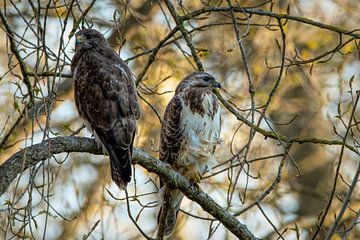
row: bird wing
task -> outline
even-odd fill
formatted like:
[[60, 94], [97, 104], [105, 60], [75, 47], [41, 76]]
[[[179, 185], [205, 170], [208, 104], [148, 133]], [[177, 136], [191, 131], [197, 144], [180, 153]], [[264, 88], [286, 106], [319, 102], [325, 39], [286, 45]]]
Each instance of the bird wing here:
[[162, 123], [161, 131], [160, 136], [160, 160], [172, 164], [176, 161], [179, 156], [181, 149], [183, 135], [183, 131], [181, 128], [182, 111], [183, 107], [180, 97], [181, 96], [175, 95], [169, 103], [166, 108], [164, 115], [164, 119]]
[[[161, 128], [160, 141], [160, 160], [168, 163], [172, 165], [176, 163], [181, 154], [182, 148], [183, 143], [184, 145], [183, 136], [183, 131], [181, 128], [182, 114], [183, 107], [180, 95], [175, 95], [172, 99], [168, 104], [165, 111], [163, 120]], [[174, 190], [167, 187], [160, 179], [160, 184], [162, 195], [162, 204], [158, 216], [158, 225], [161, 221], [165, 226], [165, 235], [167, 236], [171, 235], [176, 223], [176, 220], [183, 196], [182, 192], [178, 190]]]
[[120, 188], [124, 188], [131, 179], [131, 158], [133, 142], [136, 129], [136, 119], [139, 119], [140, 112], [135, 88], [129, 68], [118, 58], [106, 58], [102, 55], [95, 52], [91, 52], [84, 56], [79, 60], [84, 62], [78, 64], [75, 72], [78, 77], [75, 86], [79, 85], [76, 91], [77, 104], [80, 115], [89, 123], [92, 129], [105, 147], [109, 154], [110, 158], [112, 178]]

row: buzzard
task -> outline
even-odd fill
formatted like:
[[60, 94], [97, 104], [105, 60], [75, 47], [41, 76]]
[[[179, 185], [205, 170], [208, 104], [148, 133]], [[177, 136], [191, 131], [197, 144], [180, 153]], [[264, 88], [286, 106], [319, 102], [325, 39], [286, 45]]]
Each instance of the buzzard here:
[[[177, 171], [188, 178], [192, 183], [199, 183], [208, 166], [210, 160], [215, 159], [213, 157], [216, 145], [220, 142], [220, 126], [221, 124], [219, 103], [216, 97], [212, 92], [213, 88], [221, 88], [220, 83], [216, 82], [213, 76], [205, 72], [194, 72], [183, 79], [177, 87], [174, 96], [169, 103], [166, 108], [162, 124], [160, 142], [160, 160], [168, 163]], [[177, 216], [183, 196], [180, 190], [171, 189], [165, 185], [161, 187], [162, 199], [162, 205], [158, 217], [158, 221], [165, 218], [165, 236], [171, 235], [175, 225]], [[161, 210], [167, 206], [163, 217]]]
[[71, 69], [73, 76], [75, 89], [74, 93], [76, 106], [80, 116], [84, 121], [87, 127], [93, 134], [96, 140], [103, 148], [109, 154], [112, 178], [119, 188], [125, 189], [128, 183], [131, 179], [131, 160], [134, 137], [136, 130], [136, 121], [140, 115], [135, 86], [131, 72], [127, 66], [110, 46], [102, 34], [95, 30], [91, 29], [84, 29], [76, 33], [75, 53], [71, 63]]

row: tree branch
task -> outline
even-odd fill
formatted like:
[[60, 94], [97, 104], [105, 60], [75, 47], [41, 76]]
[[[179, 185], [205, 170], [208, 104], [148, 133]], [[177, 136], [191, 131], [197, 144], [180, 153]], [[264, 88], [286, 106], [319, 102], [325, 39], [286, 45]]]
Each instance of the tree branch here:
[[[340, 153], [339, 160], [337, 164], [334, 180], [330, 195], [325, 209], [322, 214], [321, 219], [319, 220], [317, 228], [314, 233], [311, 239], [314, 240], [316, 239], [316, 237], [320, 231], [327, 215], [330, 209], [336, 190], [337, 182], [340, 174], [340, 170], [343, 159], [345, 148], [346, 140], [348, 136], [351, 131], [351, 124], [354, 118], [355, 118], [355, 114], [360, 97], [360, 91], [356, 91], [356, 99], [352, 110], [351, 113], [344, 137], [343, 138], [343, 143], [341, 147]], [[341, 219], [336, 219], [339, 220]]]
[[14, 54], [19, 64], [21, 72], [23, 76], [23, 81], [27, 87], [30, 100], [30, 107], [34, 102], [34, 96], [32, 86], [27, 72], [27, 68], [25, 63], [20, 55], [20, 54], [16, 46], [14, 38], [14, 34], [8, 23], [6, 18], [0, 10], [0, 19], [6, 30], [6, 33], [9, 39], [11, 52]]
[[[201, 191], [195, 186], [190, 183], [186, 178], [172, 169], [170, 165], [160, 161], [140, 149], [136, 148], [133, 152], [133, 163], [140, 165], [149, 171], [158, 175], [168, 184], [180, 189], [188, 198], [196, 202], [207, 212], [219, 221], [236, 236], [240, 239], [258, 239], [247, 229], [246, 225], [242, 224], [232, 215], [227, 212], [219, 205], [207, 194]], [[35, 165], [40, 162], [48, 159], [51, 155], [66, 152], [83, 152], [95, 154], [103, 154], [101, 148], [98, 148], [94, 140], [89, 138], [79, 137], [69, 137], [58, 137], [50, 139], [26, 148], [16, 153], [6, 160], [0, 167], [0, 196], [4, 193], [16, 176], [28, 168]]]
[[[343, 199], [343, 204], [335, 220], [335, 222], [328, 232], [326, 238], [326, 240], [330, 240], [337, 230], [337, 229], [340, 224], [345, 212], [347, 209], [351, 199], [352, 194], [355, 190], [358, 180], [359, 182], [360, 170], [360, 160], [358, 163], [358, 166], [353, 178], [351, 185], [347, 194], [344, 200]], [[354, 219], [356, 222], [356, 217]]]
[[[233, 107], [234, 104], [230, 101], [225, 100], [218, 90], [213, 91], [219, 100], [227, 110], [233, 114], [239, 121], [243, 122], [248, 126], [253, 128], [259, 133], [264, 136], [264, 139], [269, 138], [290, 143], [295, 143], [302, 144], [307, 143], [327, 145], [337, 145], [342, 146], [345, 142], [338, 140], [331, 140], [313, 137], [309, 137], [301, 138], [298, 137], [292, 138], [282, 135], [275, 133], [272, 131], [268, 131], [254, 124], [253, 124], [240, 114], [234, 106]], [[360, 155], [360, 152], [354, 147], [346, 143], [345, 143], [345, 147], [353, 152], [358, 155]]]
[[175, 22], [177, 26], [181, 32], [187, 44], [190, 49], [192, 56], [197, 66], [199, 71], [204, 71], [204, 68], [202, 64], [197, 55], [196, 50], [192, 43], [187, 31], [186, 30], [183, 24], [183, 23], [182, 19], [178, 16], [174, 7], [169, 0], [165, 0], [165, 3], [168, 9], [173, 17]]
[[285, 14], [271, 12], [258, 9], [249, 8], [231, 7], [233, 8], [227, 7], [206, 7], [194, 11], [187, 14], [183, 16], [180, 16], [180, 20], [184, 21], [191, 20], [200, 15], [205, 13], [214, 12], [230, 12], [232, 9], [234, 12], [238, 12], [263, 16], [266, 16], [278, 19], [284, 19], [299, 22], [316, 27], [325, 29], [331, 31], [350, 36], [356, 39], [360, 39], [360, 34], [356, 33], [357, 29], [351, 31], [338, 27], [309, 19], [307, 18]]

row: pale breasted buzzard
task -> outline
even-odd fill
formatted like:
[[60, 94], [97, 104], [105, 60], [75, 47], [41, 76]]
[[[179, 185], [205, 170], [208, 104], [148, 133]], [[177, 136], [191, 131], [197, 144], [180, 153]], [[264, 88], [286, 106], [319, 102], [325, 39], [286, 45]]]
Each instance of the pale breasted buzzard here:
[[[177, 171], [188, 178], [195, 183], [199, 183], [205, 171], [210, 160], [214, 158], [215, 147], [220, 142], [220, 127], [221, 123], [219, 103], [216, 97], [212, 92], [213, 88], [220, 88], [221, 86], [210, 74], [203, 72], [194, 72], [183, 79], [177, 87], [174, 96], [169, 103], [165, 111], [164, 118], [162, 123], [160, 143], [160, 160], [169, 163]], [[161, 217], [165, 219], [165, 235], [169, 236], [173, 231], [183, 195], [179, 190], [168, 190], [166, 184], [161, 188], [163, 205], [165, 200], [170, 202], [170, 208], [167, 209], [167, 216], [162, 216], [162, 209], [160, 209], [158, 221]]]
[[94, 134], [95, 138], [109, 154], [111, 169], [111, 176], [115, 183], [122, 189], [126, 188], [127, 184], [131, 179], [131, 160], [134, 137], [136, 130], [136, 120], [140, 115], [135, 86], [131, 72], [127, 66], [110, 46], [104, 37], [98, 31], [91, 29], [84, 29], [76, 33], [76, 37], [75, 54], [72, 60], [71, 66], [75, 87], [74, 93], [76, 106], [80, 116], [85, 122], [89, 130]]

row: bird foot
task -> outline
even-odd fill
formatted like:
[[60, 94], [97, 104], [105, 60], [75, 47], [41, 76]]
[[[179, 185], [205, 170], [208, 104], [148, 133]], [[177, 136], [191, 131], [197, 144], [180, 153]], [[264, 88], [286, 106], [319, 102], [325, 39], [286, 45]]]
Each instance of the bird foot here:
[[199, 183], [193, 183], [193, 185], [196, 189], [197, 193], [203, 192], [202, 191], [202, 189]]
[[196, 171], [194, 171], [189, 178], [190, 181], [194, 183], [200, 183], [202, 179], [202, 174], [200, 172]]

